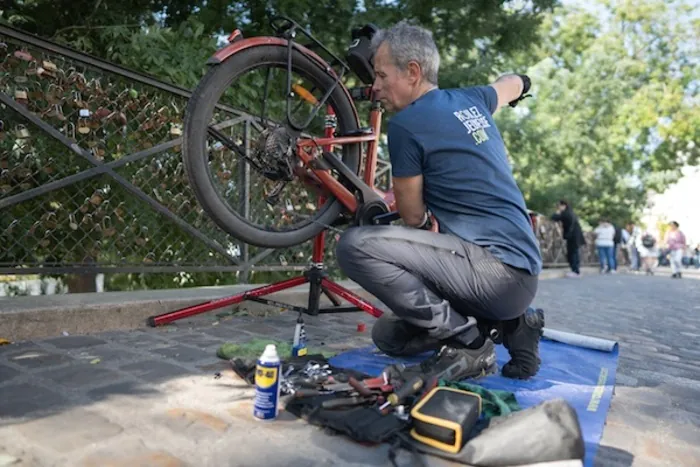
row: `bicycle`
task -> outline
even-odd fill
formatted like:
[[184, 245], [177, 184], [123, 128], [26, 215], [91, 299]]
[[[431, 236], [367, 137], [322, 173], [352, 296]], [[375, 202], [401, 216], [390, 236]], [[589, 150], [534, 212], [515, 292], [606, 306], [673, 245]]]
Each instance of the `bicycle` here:
[[[187, 108], [184, 126], [183, 149], [186, 168], [197, 197], [203, 208], [222, 229], [251, 245], [272, 248], [290, 247], [308, 241], [330, 225], [346, 222], [362, 225], [373, 223], [376, 216], [385, 215], [395, 210], [393, 194], [383, 192], [374, 185], [378, 145], [381, 134], [381, 103], [372, 99], [371, 90], [374, 74], [367, 52], [374, 26], [368, 25], [353, 34], [354, 40], [347, 55], [352, 61], [345, 63], [293, 20], [283, 16], [273, 18], [270, 23], [277, 36], [244, 39], [239, 31], [234, 31], [229, 38], [230, 44], [216, 53], [208, 62], [213, 65], [196, 88]], [[232, 209], [229, 202], [216, 191], [214, 179], [209, 173], [210, 159], [207, 144], [207, 137], [212, 137], [241, 158], [270, 182], [276, 183], [267, 197], [269, 205], [274, 205], [287, 183], [300, 179], [314, 187], [325, 196], [325, 204], [314, 213], [307, 213], [306, 220], [279, 230], [254, 224]], [[270, 67], [264, 86], [262, 114], [258, 117], [262, 131], [251, 154], [246, 154], [242, 148], [221, 132], [221, 127], [211, 123], [216, 104], [233, 82], [242, 80], [258, 67]], [[285, 120], [281, 125], [272, 125], [265, 114], [275, 102], [268, 95], [273, 67], [286, 70], [286, 100], [283, 111]], [[325, 107], [323, 137], [304, 136], [305, 132]], [[369, 127], [361, 127], [356, 105], [358, 101], [370, 101]], [[291, 113], [295, 102], [312, 105], [307, 118], [300, 124]], [[349, 89], [341, 80], [351, 71], [364, 83], [360, 87]], [[302, 33], [312, 41], [309, 46], [302, 45], [294, 39]], [[332, 57], [330, 64], [311, 49], [320, 49]], [[301, 75], [314, 89], [294, 81], [295, 74]], [[341, 149], [342, 157], [333, 154], [331, 148]], [[360, 172], [360, 162], [365, 159], [364, 170]], [[363, 156], [361, 149], [363, 143], [367, 147]]]
[[[328, 279], [322, 263], [326, 230], [341, 225], [371, 225], [392, 223], [400, 218], [392, 191], [381, 191], [374, 183], [383, 109], [380, 102], [373, 99], [371, 86], [375, 78], [368, 45], [377, 28], [370, 24], [353, 31], [345, 63], [296, 22], [284, 15], [269, 20], [275, 36], [244, 38], [239, 30], [233, 31], [228, 39], [229, 44], [215, 53], [208, 62], [212, 66], [198, 84], [187, 106], [183, 129], [183, 151], [184, 163], [190, 183], [202, 208], [224, 231], [249, 244], [269, 248], [281, 248], [294, 246], [315, 238], [311, 265], [305, 274], [276, 284], [260, 287], [244, 293], [148, 318], [148, 324], [155, 326], [246, 300], [281, 306], [311, 315], [363, 310], [378, 318], [383, 312], [363, 299]], [[228, 165], [233, 161], [217, 154], [225, 147], [243, 160], [246, 173], [262, 175], [262, 181], [257, 186], [267, 185], [268, 190], [263, 189], [271, 213], [282, 213], [283, 228], [260, 226], [232, 208], [229, 198], [239, 196]], [[235, 107], [219, 102], [233, 82], [241, 81], [251, 70], [270, 66], [264, 80], [258, 79], [228, 96], [235, 102], [250, 102], [259, 98], [258, 91], [262, 87], [262, 112], [251, 121], [261, 133], [253, 145], [247, 134], [240, 138], [222, 132], [240, 121], [241, 116], [231, 118]], [[319, 209], [312, 203], [305, 214], [289, 216], [296, 203], [288, 201], [284, 209], [274, 208], [287, 184], [299, 179], [319, 194]], [[260, 298], [265, 295], [307, 283], [311, 284], [307, 309]], [[285, 70], [285, 101], [283, 107], [269, 97], [271, 78], [275, 68]], [[361, 127], [355, 102], [369, 102], [369, 127]], [[361, 81], [360, 87], [348, 88], [342, 80], [350, 72]], [[283, 113], [284, 124], [276, 123], [267, 113], [273, 107]], [[325, 293], [336, 307], [319, 309], [320, 293]], [[300, 124], [291, 113], [305, 107], [307, 113]], [[354, 307], [342, 308], [336, 294], [352, 303]], [[304, 46], [294, 39], [302, 33], [310, 42]], [[324, 51], [332, 60], [327, 62], [312, 49]], [[311, 136], [310, 131], [322, 128], [323, 137]], [[218, 111], [224, 121], [211, 124]], [[217, 181], [226, 189], [224, 194], [217, 192]], [[238, 199], [239, 207], [250, 201]], [[433, 219], [432, 230], [437, 231], [437, 222]], [[325, 115], [319, 120], [320, 109], [325, 109]], [[217, 141], [208, 145], [209, 136]], [[363, 144], [367, 146], [363, 156], [361, 148]], [[292, 78], [295, 72], [303, 79]], [[364, 168], [359, 167], [364, 157]]]

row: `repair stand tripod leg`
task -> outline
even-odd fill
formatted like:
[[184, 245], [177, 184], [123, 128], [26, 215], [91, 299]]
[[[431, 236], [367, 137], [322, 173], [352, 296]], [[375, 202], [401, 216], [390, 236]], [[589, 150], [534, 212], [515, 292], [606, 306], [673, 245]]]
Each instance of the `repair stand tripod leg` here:
[[[220, 298], [207, 302], [158, 315], [149, 317], [147, 321], [149, 326], [155, 327], [224, 307], [240, 303], [247, 300], [297, 311], [312, 315], [364, 311], [373, 316], [378, 317], [382, 315], [383, 311], [354, 293], [329, 279], [322, 262], [325, 244], [325, 230], [315, 238], [312, 258], [314, 262], [304, 274], [287, 280], [259, 287], [228, 297]], [[268, 299], [261, 297], [305, 284], [309, 283], [308, 307], [305, 308]], [[327, 308], [320, 309], [320, 300], [322, 292], [329, 297], [334, 306]], [[349, 307], [341, 307], [339, 296], [355, 306]]]

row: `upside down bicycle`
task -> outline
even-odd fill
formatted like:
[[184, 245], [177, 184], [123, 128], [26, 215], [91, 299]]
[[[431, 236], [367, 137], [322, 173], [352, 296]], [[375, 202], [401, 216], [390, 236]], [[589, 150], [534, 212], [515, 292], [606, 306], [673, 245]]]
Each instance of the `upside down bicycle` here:
[[[374, 183], [381, 126], [382, 104], [372, 99], [371, 86], [374, 76], [369, 53], [369, 41], [376, 29], [372, 24], [355, 30], [345, 61], [339, 58], [294, 21], [285, 17], [275, 17], [270, 21], [276, 36], [246, 38], [236, 29], [229, 38], [229, 45], [219, 50], [208, 62], [212, 66], [200, 82], [189, 102], [184, 123], [183, 150], [186, 168], [196, 195], [204, 210], [226, 232], [252, 245], [271, 248], [290, 247], [307, 241], [329, 226], [340, 223], [369, 224], [378, 215], [390, 213], [394, 208], [393, 196], [378, 189]], [[268, 213], [254, 213], [259, 218], [247, 218], [240, 212], [240, 190], [231, 174], [234, 164], [238, 170], [249, 170], [253, 189], [258, 190], [269, 206]], [[260, 104], [260, 111], [247, 111], [259, 136], [250, 139], [248, 151], [226, 131], [236, 120], [216, 105], [232, 102], [236, 108]], [[369, 103], [369, 126], [361, 127], [356, 101]], [[311, 188], [325, 201], [321, 207], [310, 202], [306, 188]], [[362, 85], [349, 89], [342, 80], [352, 74]], [[296, 202], [286, 203], [286, 190], [298, 195]], [[302, 35], [309, 39], [309, 45], [303, 45], [294, 38]], [[325, 60], [313, 50], [319, 50], [330, 56], [330, 61]], [[229, 156], [219, 154], [227, 149]]]
[[[229, 44], [216, 52], [207, 62], [211, 66], [194, 91], [186, 109], [183, 131], [183, 157], [187, 175], [200, 205], [218, 226], [234, 237], [252, 245], [267, 248], [287, 248], [315, 238], [311, 265], [304, 275], [221, 299], [150, 317], [147, 323], [156, 326], [247, 300], [256, 301], [310, 314], [364, 311], [376, 317], [382, 315], [382, 310], [328, 278], [322, 262], [326, 229], [345, 224], [354, 225], [387, 224], [399, 219], [392, 190], [384, 192], [374, 185], [383, 110], [370, 91], [374, 76], [369, 43], [377, 28], [371, 24], [355, 29], [344, 60], [340, 59], [311, 34], [290, 18], [279, 16], [270, 20], [275, 36], [245, 38], [237, 29], [228, 38]], [[304, 284], [310, 283], [308, 307], [304, 308], [260, 298], [266, 295]], [[368, 126], [360, 126], [359, 102], [369, 106]], [[250, 214], [250, 202], [264, 198], [268, 209]], [[322, 292], [333, 302], [334, 307], [323, 309], [319, 306]], [[359, 81], [355, 87], [347, 87], [344, 78]], [[339, 296], [355, 306], [341, 308]], [[253, 104], [260, 104], [258, 111], [240, 110]], [[303, 45], [295, 39], [304, 36], [309, 42]], [[242, 121], [246, 122], [242, 135], [239, 128]], [[324, 60], [318, 53], [324, 53], [331, 58]], [[317, 195], [316, 203], [307, 190]]]

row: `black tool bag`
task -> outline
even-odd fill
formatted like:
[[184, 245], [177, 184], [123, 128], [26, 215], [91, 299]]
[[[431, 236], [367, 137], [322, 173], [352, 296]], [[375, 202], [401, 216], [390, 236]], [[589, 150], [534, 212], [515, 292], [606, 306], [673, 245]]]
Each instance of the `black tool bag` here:
[[453, 454], [417, 441], [404, 433], [400, 434], [403, 446], [410, 450], [434, 455], [476, 467], [499, 467], [568, 460], [583, 460], [585, 451], [584, 441], [576, 412], [566, 401], [558, 399], [545, 402], [536, 406], [501, 417], [494, 417], [488, 426], [472, 439], [458, 452]]
[[343, 434], [360, 443], [381, 443], [391, 440], [397, 433], [406, 428], [408, 423], [392, 415], [382, 415], [375, 406], [350, 408], [341, 410], [330, 410], [321, 408], [322, 402], [343, 396], [330, 394], [297, 399], [291, 399], [286, 405], [285, 410], [305, 420], [311, 424], [332, 429], [335, 432]]
[[373, 56], [370, 46], [372, 37], [379, 31], [378, 27], [370, 23], [361, 28], [352, 30], [352, 38], [353, 40], [346, 53], [346, 60], [351, 69], [360, 79], [365, 84], [369, 85], [374, 82], [375, 76], [372, 60]]

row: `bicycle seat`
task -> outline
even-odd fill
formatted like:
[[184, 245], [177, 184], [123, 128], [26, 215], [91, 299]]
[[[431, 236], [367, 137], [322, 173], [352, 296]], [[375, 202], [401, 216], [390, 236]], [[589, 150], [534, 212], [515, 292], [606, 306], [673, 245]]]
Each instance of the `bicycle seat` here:
[[352, 42], [349, 47], [346, 54], [346, 61], [351, 69], [360, 79], [364, 84], [369, 85], [373, 83], [375, 78], [372, 61], [373, 55], [370, 46], [372, 37], [379, 31], [379, 28], [373, 24], [369, 23], [361, 28], [352, 29]]

